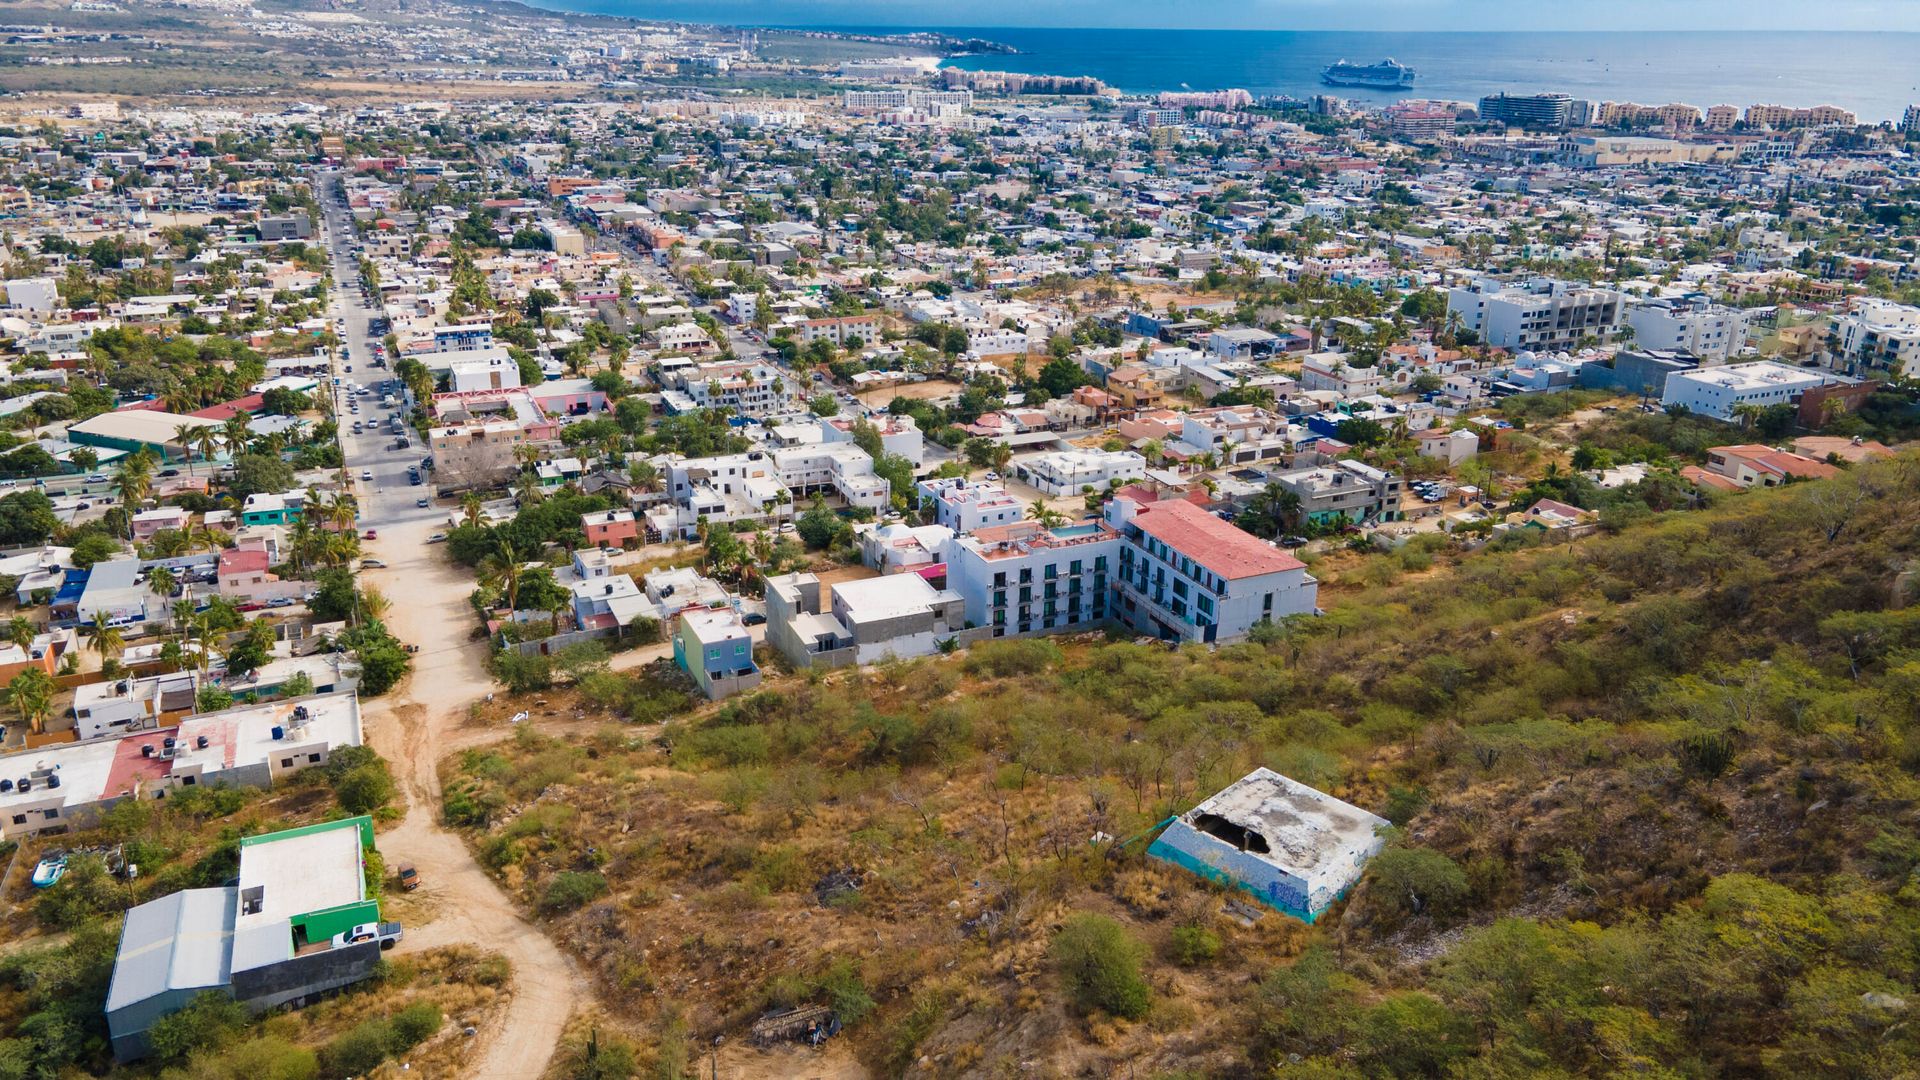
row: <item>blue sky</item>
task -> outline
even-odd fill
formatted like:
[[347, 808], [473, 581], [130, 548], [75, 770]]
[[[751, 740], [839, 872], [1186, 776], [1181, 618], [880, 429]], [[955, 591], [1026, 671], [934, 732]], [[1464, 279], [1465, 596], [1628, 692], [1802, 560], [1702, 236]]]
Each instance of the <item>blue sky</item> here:
[[1920, 31], [1920, 3], [1909, 0], [1641, 0], [1553, 2], [1549, 0], [1217, 0], [973, 0], [961, 5], [947, 0], [533, 0], [541, 6], [668, 19], [770, 25], [1145, 27], [1329, 30], [1823, 30]]

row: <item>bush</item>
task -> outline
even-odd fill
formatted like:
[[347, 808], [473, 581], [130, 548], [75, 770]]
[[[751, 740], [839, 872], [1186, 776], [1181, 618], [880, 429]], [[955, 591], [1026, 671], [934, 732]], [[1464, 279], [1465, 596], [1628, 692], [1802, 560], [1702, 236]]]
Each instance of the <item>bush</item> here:
[[425, 1041], [439, 1031], [444, 1019], [440, 1009], [431, 1002], [419, 1002], [396, 1013], [391, 1019], [394, 1053], [409, 1050]]
[[184, 1008], [154, 1022], [148, 1033], [154, 1058], [163, 1062], [177, 1061], [198, 1050], [219, 1046], [246, 1026], [248, 1015], [244, 1007], [227, 995], [216, 991], [206, 991], [197, 996]]
[[1381, 854], [1373, 861], [1370, 897], [1387, 910], [1410, 916], [1426, 914], [1442, 919], [1457, 912], [1469, 893], [1469, 885], [1464, 872], [1451, 858], [1437, 851], [1417, 848], [1395, 848]]
[[393, 1030], [387, 1020], [367, 1020], [335, 1038], [324, 1047], [320, 1055], [320, 1062], [326, 1075], [330, 1077], [347, 1077], [363, 1075], [381, 1064], [387, 1057], [393, 1042]]
[[1120, 1017], [1135, 1019], [1145, 1016], [1151, 1005], [1151, 992], [1140, 971], [1143, 948], [1117, 921], [1103, 915], [1081, 914], [1071, 918], [1054, 937], [1050, 953], [1075, 1004], [1086, 1010], [1099, 1009]]
[[348, 772], [334, 783], [334, 791], [343, 809], [352, 814], [365, 814], [387, 805], [396, 793], [396, 786], [384, 761], [359, 766]]
[[1222, 944], [1220, 937], [1212, 929], [1202, 926], [1191, 925], [1178, 927], [1172, 933], [1169, 952], [1173, 961], [1182, 966], [1191, 967], [1210, 962], [1221, 952]]
[[1042, 672], [1063, 659], [1063, 654], [1052, 642], [1037, 638], [990, 641], [974, 646], [967, 657], [965, 665], [969, 673], [1001, 677], [1035, 674]]
[[567, 871], [556, 875], [549, 883], [540, 903], [541, 911], [549, 913], [560, 913], [575, 910], [600, 897], [608, 891], [607, 881], [602, 875], [592, 872]]

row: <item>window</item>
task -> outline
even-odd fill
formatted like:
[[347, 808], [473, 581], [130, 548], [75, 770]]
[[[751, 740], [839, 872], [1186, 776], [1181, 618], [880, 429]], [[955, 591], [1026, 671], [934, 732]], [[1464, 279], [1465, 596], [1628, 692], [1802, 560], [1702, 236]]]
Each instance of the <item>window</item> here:
[[282, 758], [282, 769], [288, 769], [292, 767], [294, 759], [290, 757], [288, 758]]
[[316, 764], [320, 762], [322, 755], [316, 752], [308, 754], [308, 760], [310, 764]]
[[26, 816], [23, 814], [15, 814], [12, 819], [13, 824], [18, 825], [24, 825], [26, 822]]
[[59, 818], [59, 809], [56, 807], [49, 807], [44, 812], [44, 817], [49, 820]]

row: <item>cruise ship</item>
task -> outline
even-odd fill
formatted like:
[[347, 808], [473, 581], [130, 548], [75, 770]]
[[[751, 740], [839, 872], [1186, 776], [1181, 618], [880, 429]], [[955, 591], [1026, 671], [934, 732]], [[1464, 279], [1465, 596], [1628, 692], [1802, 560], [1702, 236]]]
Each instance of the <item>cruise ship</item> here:
[[1389, 58], [1371, 66], [1351, 63], [1343, 58], [1323, 70], [1322, 79], [1327, 85], [1389, 90], [1410, 88], [1416, 77], [1416, 71]]

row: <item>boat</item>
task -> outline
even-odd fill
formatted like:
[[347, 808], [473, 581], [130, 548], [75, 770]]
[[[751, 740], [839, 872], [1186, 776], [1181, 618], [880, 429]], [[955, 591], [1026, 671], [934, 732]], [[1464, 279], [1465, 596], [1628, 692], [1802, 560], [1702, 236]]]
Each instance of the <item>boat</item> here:
[[67, 866], [67, 857], [63, 854], [50, 854], [39, 861], [34, 870], [31, 883], [37, 888], [48, 888], [57, 883], [64, 874]]
[[1372, 65], [1354, 64], [1344, 58], [1322, 70], [1322, 79], [1327, 85], [1389, 90], [1410, 88], [1417, 77], [1416, 71], [1389, 58]]

